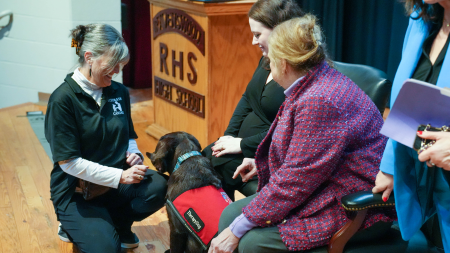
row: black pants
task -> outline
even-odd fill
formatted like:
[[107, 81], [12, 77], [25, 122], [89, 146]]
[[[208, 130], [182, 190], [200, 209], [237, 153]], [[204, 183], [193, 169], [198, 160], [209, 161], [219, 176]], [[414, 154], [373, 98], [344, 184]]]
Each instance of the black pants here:
[[223, 189], [227, 194], [234, 202], [234, 193], [236, 190], [242, 193], [243, 195], [248, 196], [255, 194], [257, 189], [258, 183], [257, 176], [256, 176], [247, 182], [242, 182], [242, 178], [240, 175], [235, 179], [232, 178], [237, 167], [242, 164], [244, 158], [243, 154], [231, 154], [218, 158], [213, 157], [211, 147], [215, 145], [212, 143], [203, 150], [202, 152], [204, 156], [211, 160], [215, 170], [221, 175], [222, 179], [222, 185]]
[[64, 212], [58, 211], [57, 216], [72, 242], [77, 245], [81, 252], [92, 253], [107, 253], [120, 252], [120, 243], [118, 230], [129, 230], [134, 221], [140, 221], [144, 219], [160, 209], [165, 204], [165, 196], [167, 188], [167, 181], [161, 176], [154, 171], [150, 171], [151, 173], [141, 183], [128, 185], [120, 184], [118, 189], [112, 189], [105, 194], [89, 201], [84, 200], [81, 194], [74, 194], [67, 208]]

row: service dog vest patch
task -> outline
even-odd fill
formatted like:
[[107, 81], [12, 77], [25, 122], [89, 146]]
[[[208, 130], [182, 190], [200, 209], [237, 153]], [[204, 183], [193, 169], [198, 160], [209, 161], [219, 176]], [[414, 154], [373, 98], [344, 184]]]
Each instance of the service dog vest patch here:
[[180, 195], [172, 202], [167, 199], [167, 207], [172, 209], [178, 218], [185, 226], [203, 247], [206, 250], [209, 244], [218, 231], [218, 226], [221, 213], [232, 201], [222, 189], [218, 189], [212, 185], [190, 190], [185, 192]]

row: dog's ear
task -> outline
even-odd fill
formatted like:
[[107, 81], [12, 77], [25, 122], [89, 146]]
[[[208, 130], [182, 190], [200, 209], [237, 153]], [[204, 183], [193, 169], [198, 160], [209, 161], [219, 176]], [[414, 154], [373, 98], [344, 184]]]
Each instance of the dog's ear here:
[[198, 147], [198, 148], [201, 152], [202, 148], [201, 145], [197, 139], [198, 138], [196, 138], [192, 135], [188, 133], [185, 134], [187, 134], [187, 138]]
[[150, 159], [152, 163], [158, 171], [162, 173], [167, 172], [171, 173], [173, 170], [172, 159], [173, 161], [174, 152], [177, 142], [171, 135], [167, 135], [162, 137], [159, 141], [157, 145], [154, 153], [147, 153], [147, 155]]
[[156, 155], [156, 154], [148, 152], [146, 152], [147, 157], [148, 157], [154, 166], [157, 170], [157, 171], [161, 171], [162, 169], [161, 163], [161, 159], [158, 159]]
[[155, 159], [155, 154], [148, 152], [146, 152], [146, 155], [151, 161], [153, 163]]

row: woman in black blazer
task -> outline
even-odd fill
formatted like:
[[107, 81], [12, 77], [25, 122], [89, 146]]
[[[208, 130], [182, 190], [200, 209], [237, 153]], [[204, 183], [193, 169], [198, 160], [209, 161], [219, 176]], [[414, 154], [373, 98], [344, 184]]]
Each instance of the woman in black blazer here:
[[259, 0], [252, 7], [249, 12], [249, 22], [253, 36], [252, 44], [260, 47], [263, 55], [255, 72], [235, 110], [228, 126], [223, 136], [217, 141], [211, 144], [203, 150], [204, 154], [211, 159], [213, 165], [216, 170], [223, 178], [223, 188], [232, 200], [234, 200], [234, 191], [238, 190], [246, 196], [256, 193], [257, 185], [257, 178], [247, 179], [242, 179], [240, 175], [233, 176], [237, 167], [242, 164], [244, 158], [254, 158], [258, 146], [266, 135], [281, 105], [285, 101], [284, 89], [272, 79], [272, 75], [269, 67], [268, 54], [268, 37], [275, 26], [287, 20], [297, 17], [301, 17], [305, 14], [294, 0], [269, 0], [263, 1]]

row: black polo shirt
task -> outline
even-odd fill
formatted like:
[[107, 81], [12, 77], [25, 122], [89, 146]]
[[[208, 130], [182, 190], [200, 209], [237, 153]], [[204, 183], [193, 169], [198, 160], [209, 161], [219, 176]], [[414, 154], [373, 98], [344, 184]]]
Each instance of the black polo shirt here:
[[45, 136], [50, 145], [53, 157], [54, 167], [51, 174], [51, 196], [55, 209], [65, 210], [75, 190], [77, 179], [61, 170], [57, 162], [79, 157], [107, 166], [118, 168], [126, 168], [126, 152], [128, 148], [129, 139], [137, 139], [131, 118], [130, 101], [128, 90], [122, 84], [112, 81], [112, 85], [103, 89], [102, 105], [98, 106], [94, 99], [84, 91], [71, 77], [74, 73], [69, 73], [64, 81], [50, 96], [45, 119]]

